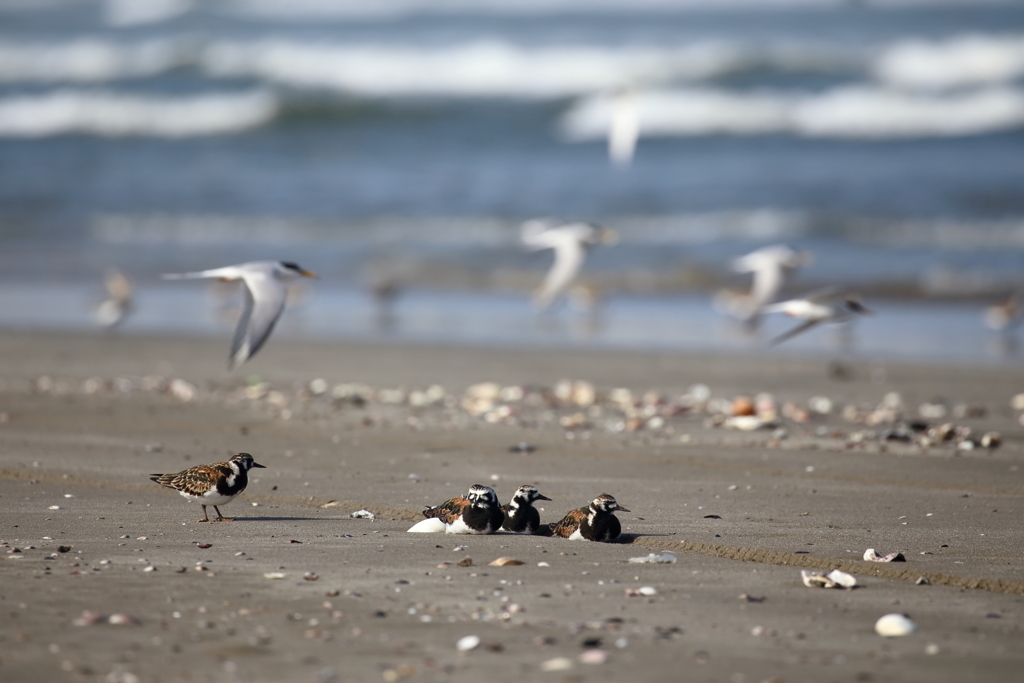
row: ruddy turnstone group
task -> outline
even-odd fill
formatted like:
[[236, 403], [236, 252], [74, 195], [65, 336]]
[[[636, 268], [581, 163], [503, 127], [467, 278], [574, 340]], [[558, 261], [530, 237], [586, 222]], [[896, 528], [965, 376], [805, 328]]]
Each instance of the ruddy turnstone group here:
[[[253, 456], [247, 453], [240, 453], [232, 457], [229, 461], [204, 465], [198, 465], [177, 473], [165, 474], [151, 474], [151, 480], [177, 491], [188, 500], [200, 502], [205, 517], [197, 522], [223, 521], [233, 521], [222, 516], [218, 506], [227, 504], [243, 491], [248, 483], [247, 473], [250, 469], [266, 467], [255, 462]], [[213, 506], [217, 514], [217, 520], [209, 520], [206, 506]]]
[[407, 530], [416, 533], [490, 534], [502, 530], [513, 533], [551, 535], [575, 540], [579, 539], [611, 543], [621, 535], [621, 525], [614, 513], [618, 511], [628, 512], [610, 494], [601, 494], [587, 506], [570, 511], [560, 522], [541, 525], [539, 512], [532, 504], [538, 500], [552, 500], [539, 492], [536, 486], [527, 484], [519, 487], [508, 505], [498, 506], [496, 493], [489, 487], [474, 484], [465, 497], [454, 498], [439, 505], [426, 508], [422, 513], [426, 518]]

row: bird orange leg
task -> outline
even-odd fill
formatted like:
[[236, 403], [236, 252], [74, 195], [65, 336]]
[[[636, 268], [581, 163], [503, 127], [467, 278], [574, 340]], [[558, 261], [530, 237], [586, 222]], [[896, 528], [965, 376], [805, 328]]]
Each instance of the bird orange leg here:
[[197, 523], [209, 522], [211, 521], [208, 516], [207, 507], [206, 505], [201, 505], [204, 513], [204, 519], [198, 520], [197, 519]]
[[217, 513], [218, 517], [216, 521], [220, 522], [223, 521], [235, 521], [231, 518], [227, 518], [223, 517], [217, 506], [214, 506], [214, 508]]

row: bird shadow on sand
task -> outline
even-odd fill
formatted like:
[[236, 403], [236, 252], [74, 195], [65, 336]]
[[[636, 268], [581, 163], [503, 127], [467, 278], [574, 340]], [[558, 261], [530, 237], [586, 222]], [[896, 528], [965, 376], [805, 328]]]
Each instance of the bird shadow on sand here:
[[301, 517], [274, 517], [266, 516], [252, 517], [248, 516], [246, 517], [240, 517], [232, 518], [232, 521], [239, 522], [253, 522], [260, 521], [264, 522], [277, 521], [306, 521], [315, 522], [338, 521], [338, 518]]

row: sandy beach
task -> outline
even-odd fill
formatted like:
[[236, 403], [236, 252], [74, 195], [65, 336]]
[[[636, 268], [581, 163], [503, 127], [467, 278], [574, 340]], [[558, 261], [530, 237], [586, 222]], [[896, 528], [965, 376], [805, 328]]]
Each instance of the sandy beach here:
[[[823, 360], [561, 350], [526, 350], [274, 341], [236, 374], [225, 371], [225, 340], [3, 331], [0, 337], [0, 680], [35, 681], [546, 681], [1017, 681], [1022, 664], [1024, 431], [1011, 399], [1024, 389], [1024, 372], [1008, 366], [924, 366], [855, 359], [836, 367]], [[607, 491], [632, 512], [622, 513], [623, 543], [602, 544], [503, 534], [481, 537], [405, 533], [424, 507], [464, 493], [473, 482], [493, 486], [505, 503], [519, 484], [534, 483], [553, 500], [540, 512], [545, 523]], [[199, 525], [200, 507], [149, 481], [148, 475], [226, 459], [236, 452], [250, 452], [267, 469], [254, 471], [247, 491], [223, 510], [234, 522]], [[854, 590], [808, 588], [800, 571], [837, 568], [857, 577]], [[888, 613], [909, 614], [918, 631], [897, 639], [875, 635], [875, 620]], [[906, 562], [876, 563], [861, 560], [867, 548], [902, 553]], [[631, 564], [629, 559], [669, 552], [675, 563]], [[480, 638], [477, 647], [460, 652], [455, 643], [467, 635]], [[515, 557], [522, 565], [488, 566], [498, 557]], [[996, 432], [1000, 445], [989, 449], [980, 437]], [[350, 513], [364, 508], [376, 519], [352, 519]], [[750, 397], [756, 410], [745, 411], [737, 397]]]

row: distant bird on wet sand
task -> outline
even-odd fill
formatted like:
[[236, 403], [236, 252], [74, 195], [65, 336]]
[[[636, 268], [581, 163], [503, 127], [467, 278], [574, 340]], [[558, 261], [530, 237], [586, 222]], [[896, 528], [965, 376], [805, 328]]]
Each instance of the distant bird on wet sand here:
[[245, 304], [234, 334], [229, 359], [229, 367], [233, 369], [243, 363], [257, 352], [267, 340], [284, 309], [287, 293], [286, 283], [302, 277], [317, 278], [315, 274], [303, 269], [293, 262], [258, 261], [204, 271], [180, 274], [165, 274], [163, 279], [184, 279], [215, 278], [225, 281], [241, 280], [245, 286]]
[[588, 251], [599, 243], [614, 244], [617, 240], [617, 234], [610, 229], [583, 222], [565, 222], [543, 219], [536, 219], [525, 222], [521, 228], [521, 240], [531, 250], [553, 249], [555, 253], [555, 260], [542, 285], [533, 298], [538, 310], [542, 311], [547, 309], [569, 289], [582, 267]]
[[1000, 301], [985, 308], [983, 319], [986, 327], [997, 332], [1008, 332], [1018, 326], [1024, 318], [1024, 310], [1022, 310], [1020, 298], [1017, 292]]
[[826, 288], [809, 294], [802, 298], [788, 300], [764, 307], [764, 313], [780, 312], [789, 316], [801, 319], [803, 323], [771, 340], [771, 345], [776, 345], [822, 323], [834, 323], [846, 321], [856, 315], [873, 315], [871, 311], [864, 306], [856, 296], [844, 293], [840, 288]]
[[104, 283], [109, 297], [99, 305], [95, 312], [95, 320], [98, 325], [109, 330], [116, 328], [126, 319], [133, 309], [133, 289], [131, 281], [122, 273], [115, 269], [108, 269], [105, 274]]
[[[266, 466], [255, 463], [253, 456], [247, 453], [239, 453], [226, 462], [194, 466], [178, 473], [150, 475], [152, 481], [177, 491], [188, 500], [199, 502], [203, 508], [204, 518], [197, 522], [226, 521], [234, 521], [222, 516], [218, 506], [227, 504], [244, 491], [248, 483], [247, 472], [252, 468], [262, 468]], [[213, 506], [217, 514], [217, 520], [209, 520], [206, 506]]]

